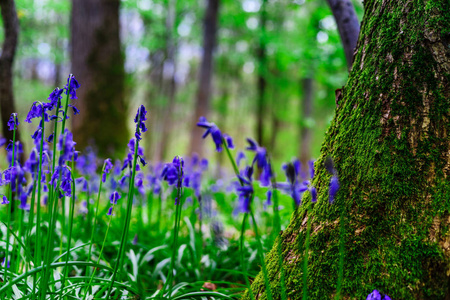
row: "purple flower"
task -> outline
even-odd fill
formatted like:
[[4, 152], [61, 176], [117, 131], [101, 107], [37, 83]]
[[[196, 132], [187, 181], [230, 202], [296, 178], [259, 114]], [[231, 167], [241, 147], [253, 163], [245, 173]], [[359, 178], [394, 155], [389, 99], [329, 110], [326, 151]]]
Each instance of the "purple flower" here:
[[237, 154], [236, 162], [238, 167], [240, 166], [241, 161], [246, 159], [246, 157], [244, 153], [245, 152], [239, 151]]
[[9, 204], [9, 202], [6, 196], [4, 194], [2, 197], [2, 202], [0, 204], [4, 204], [2, 205], [6, 204]]
[[13, 131], [13, 130], [17, 129], [18, 125], [20, 124], [17, 118], [17, 114], [16, 113], [12, 113], [8, 122], [7, 121], [7, 125], [9, 129], [9, 131]]
[[6, 138], [2, 137], [0, 137], [0, 147], [4, 146], [6, 144], [7, 140]]
[[64, 87], [65, 92], [66, 96], [69, 92], [70, 96], [70, 99], [75, 100], [73, 99], [77, 99], [76, 92], [76, 91], [80, 86], [78, 82], [75, 78], [73, 74], [70, 74], [67, 80], [67, 84]]
[[49, 101], [50, 99], [51, 109], [56, 108], [58, 107], [58, 109], [61, 105], [62, 94], [64, 90], [63, 89], [55, 88], [50, 94], [48, 98]]
[[108, 210], [107, 215], [112, 216], [112, 214], [113, 206], [111, 206]]
[[121, 197], [117, 191], [114, 191], [110, 196], [110, 203], [113, 204], [117, 204], [117, 200], [121, 198]]
[[177, 156], [173, 159], [172, 163], [166, 163], [161, 173], [161, 178], [166, 181], [167, 181], [169, 185], [174, 185], [176, 182], [179, 188], [180, 187], [183, 180], [183, 178], [184, 172], [183, 174], [184, 161], [182, 157]]
[[391, 298], [387, 295], [382, 296], [378, 290], [373, 290], [371, 294], [370, 293], [366, 299], [367, 300], [391, 300]]
[[249, 145], [246, 149], [247, 150], [255, 152], [255, 156], [252, 163], [252, 168], [256, 162], [257, 167], [261, 170], [260, 178], [260, 182], [262, 186], [267, 186], [270, 184], [270, 180], [273, 175], [272, 172], [271, 167], [269, 163], [266, 149], [264, 147], [260, 147], [255, 141], [249, 138], [247, 138], [247, 143], [248, 141]]
[[112, 162], [110, 158], [107, 158], [104, 162], [104, 170], [102, 174], [102, 182], [104, 183], [106, 180], [106, 174], [108, 174], [113, 167], [113, 166]]
[[313, 186], [311, 186], [309, 190], [310, 190], [311, 196], [311, 202], [313, 203], [317, 202], [317, 192], [315, 187]]
[[234, 186], [238, 195], [238, 205], [237, 210], [242, 213], [249, 213], [250, 209], [251, 201], [253, 197], [254, 191], [252, 183], [253, 167], [245, 167], [247, 168], [238, 175], [239, 182], [234, 182]]
[[284, 165], [283, 168], [286, 174], [287, 182], [285, 183], [277, 183], [277, 188], [286, 193], [291, 195], [291, 196], [298, 207], [301, 203], [301, 197], [303, 193], [308, 189], [309, 182], [301, 180], [300, 171], [301, 166], [299, 160], [293, 160], [295, 161]]
[[329, 202], [332, 203], [333, 203], [336, 195], [340, 187], [339, 180], [338, 182], [338, 177], [335, 175], [333, 175], [330, 181], [329, 190]]
[[136, 129], [135, 136], [138, 141], [142, 140], [141, 136], [141, 132], [145, 132], [148, 130], [147, 129], [144, 122], [147, 120], [146, 115], [147, 112], [144, 106], [142, 105], [141, 105], [138, 110], [134, 119], [134, 121], [136, 124]]
[[221, 153], [222, 149], [223, 137], [221, 132], [219, 128], [213, 123], [211, 122], [207, 122], [207, 119], [204, 117], [200, 117], [199, 121], [197, 124], [197, 126], [207, 129], [205, 133], [203, 134], [202, 138], [206, 138], [210, 133], [216, 146], [216, 151]]
[[232, 137], [227, 134], [223, 134], [223, 137], [225, 140], [229, 149], [233, 149], [235, 148], [233, 142]]

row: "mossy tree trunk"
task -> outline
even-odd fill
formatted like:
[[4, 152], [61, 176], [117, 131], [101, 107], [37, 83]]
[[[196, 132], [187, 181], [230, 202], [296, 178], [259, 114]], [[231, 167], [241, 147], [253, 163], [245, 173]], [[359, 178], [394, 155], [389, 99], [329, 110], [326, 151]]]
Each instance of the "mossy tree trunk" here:
[[83, 148], [92, 143], [98, 150], [102, 157], [125, 149], [129, 137], [127, 126], [130, 117], [127, 113], [125, 102], [125, 82], [124, 59], [121, 49], [119, 34], [119, 0], [72, 0], [71, 21], [71, 54], [72, 71], [81, 86], [77, 93], [78, 99], [72, 103], [82, 111], [72, 119], [74, 138], [77, 143], [77, 148]]
[[[319, 199], [308, 216], [306, 208], [310, 203], [309, 192], [303, 198], [303, 203], [293, 215], [289, 226], [277, 241], [281, 243], [289, 299], [301, 299], [302, 289], [307, 288], [310, 299], [331, 299], [336, 293], [339, 263], [340, 215], [344, 211], [344, 274], [342, 296], [346, 299], [364, 299], [375, 288], [395, 299], [450, 299], [450, 79], [450, 2], [439, 0], [366, 0], [364, 17], [352, 71], [339, 99], [335, 117], [326, 135], [321, 156], [316, 163], [316, 176], [313, 181], [319, 193]], [[334, 204], [328, 202], [330, 176], [323, 163], [328, 155], [334, 159], [341, 186]], [[279, 272], [276, 245], [266, 257], [275, 299], [280, 299]], [[302, 286], [302, 266], [307, 219], [312, 217], [312, 231], [309, 257], [307, 287]], [[251, 287], [259, 299], [266, 299], [264, 281], [260, 273]]]
[[[0, 112], [2, 127], [2, 132], [4, 136], [8, 141], [13, 139], [13, 132], [8, 129], [7, 123], [9, 120], [12, 113], [17, 112], [15, 106], [13, 90], [13, 63], [17, 47], [19, 28], [19, 24], [15, 4], [13, 0], [0, 0], [0, 10], [3, 23], [4, 37], [4, 41], [2, 42], [0, 54]], [[16, 140], [20, 140], [19, 131], [16, 134]]]

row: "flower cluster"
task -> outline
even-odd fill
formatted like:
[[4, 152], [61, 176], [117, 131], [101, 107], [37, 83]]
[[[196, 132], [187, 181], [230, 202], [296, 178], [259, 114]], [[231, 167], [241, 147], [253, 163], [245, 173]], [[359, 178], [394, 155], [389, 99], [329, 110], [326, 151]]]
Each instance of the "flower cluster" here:
[[388, 295], [384, 295], [382, 296], [378, 290], [373, 290], [371, 294], [370, 293], [366, 299], [367, 300], [391, 300], [391, 299]]
[[146, 116], [147, 112], [144, 106], [142, 105], [141, 105], [138, 110], [134, 119], [134, 121], [136, 124], [136, 129], [135, 136], [138, 141], [139, 141], [142, 139], [141, 134], [141, 132], [145, 132], [148, 130], [147, 129], [144, 122], [147, 120]]

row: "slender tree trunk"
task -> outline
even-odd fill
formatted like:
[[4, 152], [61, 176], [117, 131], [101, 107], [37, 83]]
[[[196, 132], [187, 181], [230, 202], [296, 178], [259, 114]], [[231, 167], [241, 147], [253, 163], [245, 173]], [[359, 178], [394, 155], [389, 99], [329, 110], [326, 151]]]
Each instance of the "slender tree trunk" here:
[[360, 29], [360, 25], [353, 5], [351, 0], [327, 0], [332, 11], [334, 17], [336, 21], [341, 39], [344, 49], [348, 69], [350, 70], [352, 66], [354, 52], [357, 42]]
[[266, 8], [267, 4], [267, 0], [263, 0], [261, 8], [260, 21], [261, 34], [257, 56], [258, 60], [258, 69], [257, 92], [257, 130], [256, 134], [257, 138], [257, 142], [261, 145], [264, 145], [264, 122], [266, 106], [265, 102], [265, 98], [267, 82], [266, 78], [267, 70], [267, 64], [266, 41], [266, 31], [267, 13]]
[[313, 78], [303, 78], [301, 83], [303, 89], [302, 112], [302, 117], [303, 123], [300, 130], [300, 160], [302, 164], [302, 171], [306, 173], [308, 170], [308, 166], [307, 162], [311, 159], [311, 145], [312, 131], [308, 122], [312, 116], [313, 98]]
[[77, 147], [83, 148], [92, 142], [101, 155], [105, 156], [116, 151], [122, 151], [126, 146], [128, 136], [127, 124], [128, 116], [125, 103], [124, 80], [124, 60], [121, 50], [119, 34], [119, 0], [72, 0], [71, 23], [71, 53], [72, 70], [82, 87], [77, 91], [78, 99], [73, 102], [80, 109], [81, 113], [72, 119], [74, 138], [77, 142]]
[[[19, 24], [15, 4], [13, 0], [0, 0], [0, 7], [4, 30], [4, 34], [5, 38], [1, 48], [0, 65], [0, 106], [2, 126], [3, 136], [8, 140], [13, 140], [13, 132], [8, 130], [7, 123], [12, 113], [17, 112], [15, 107], [13, 91], [13, 77], [12, 68], [17, 46], [19, 28]], [[20, 140], [18, 133], [20, 132], [16, 132], [16, 140]]]
[[203, 53], [199, 76], [199, 82], [195, 106], [191, 138], [190, 153], [194, 153], [195, 152], [201, 156], [203, 151], [202, 134], [203, 130], [195, 125], [201, 116], [208, 117], [209, 113], [211, 93], [211, 85], [213, 73], [213, 54], [217, 37], [217, 27], [219, 7], [219, 0], [207, 0], [207, 7], [205, 12], [203, 32]]
[[[308, 214], [311, 196], [306, 191], [302, 204], [293, 215], [289, 226], [276, 241], [281, 242], [288, 294], [291, 299], [301, 299], [303, 289], [307, 289], [310, 299], [332, 299], [336, 293], [340, 255], [340, 236], [343, 236], [343, 270], [342, 299], [365, 299], [374, 288], [394, 299], [448, 299], [450, 295], [450, 167], [450, 35], [450, 2], [438, 0], [383, 0], [365, 0], [365, 12], [353, 67], [346, 85], [342, 91], [335, 117], [326, 135], [321, 156], [315, 165], [316, 175], [312, 183], [318, 189], [318, 201]], [[333, 158], [340, 185], [340, 189], [333, 204], [328, 203], [330, 176], [323, 164], [329, 155]], [[278, 300], [280, 294], [277, 246], [266, 257], [273, 290]], [[302, 285], [302, 270], [308, 218], [312, 224], [310, 241], [307, 286]], [[259, 274], [252, 285], [255, 296], [265, 298], [264, 277]]]
[[175, 38], [176, 21], [177, 13], [176, 9], [177, 5], [177, 0], [169, 0], [167, 6], [166, 33], [167, 31], [166, 40], [166, 57], [163, 68], [168, 69], [172, 72], [168, 77], [168, 81], [165, 77], [163, 89], [166, 102], [163, 111], [163, 118], [160, 124], [162, 124], [160, 142], [156, 150], [155, 155], [156, 161], [161, 161], [167, 157], [167, 151], [170, 140], [170, 134], [173, 127], [174, 120], [173, 120], [172, 115], [175, 104], [176, 88], [176, 82], [175, 78], [177, 65], [176, 64], [177, 42]]

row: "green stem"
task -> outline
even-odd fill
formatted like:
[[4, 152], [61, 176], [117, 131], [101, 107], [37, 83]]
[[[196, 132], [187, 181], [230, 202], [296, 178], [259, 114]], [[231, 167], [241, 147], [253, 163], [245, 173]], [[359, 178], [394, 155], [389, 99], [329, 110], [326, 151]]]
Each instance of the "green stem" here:
[[250, 207], [250, 213], [253, 223], [256, 238], [258, 247], [258, 251], [263, 271], [264, 279], [266, 287], [267, 293], [266, 291], [267, 298], [268, 300], [272, 300], [272, 293], [269, 280], [268, 277], [267, 268], [264, 259], [264, 255], [260, 235], [259, 235], [257, 223], [252, 210]]
[[[67, 269], [70, 254], [73, 224], [75, 205], [75, 196], [76, 192], [75, 179], [72, 172], [71, 171], [72, 183], [72, 194], [69, 215], [70, 213], [69, 224], [69, 230], [67, 247], [65, 264], [63, 269], [63, 273], [62, 286], [60, 289], [60, 299], [62, 299], [62, 291], [63, 291], [67, 275]], [[74, 170], [74, 156], [72, 159], [72, 170]]]
[[[115, 267], [113, 273], [110, 286], [107, 293], [106, 299], [110, 299], [110, 296], [114, 283], [119, 267], [122, 268], [121, 264], [122, 252], [124, 252], [126, 247], [126, 242], [128, 238], [129, 225], [131, 217], [132, 208], [134, 192], [134, 183], [136, 172], [136, 167], [138, 154], [139, 140], [135, 138], [135, 146], [134, 153], [132, 174], [131, 175], [127, 200], [127, 211], [125, 219], [124, 226], [122, 233], [121, 241], [117, 258]], [[140, 119], [140, 112], [138, 112], [138, 118], [137, 122], [139, 125]], [[137, 127], [137, 132], [139, 135], [139, 127]]]
[[[10, 238], [10, 233], [7, 229], [6, 240], [6, 250], [4, 264], [4, 281], [6, 285], [6, 280], [7, 276], [6, 273], [10, 273], [7, 270], [9, 254], [9, 248], [10, 244], [9, 240]], [[7, 216], [7, 226], [9, 230], [10, 229], [11, 225], [11, 209], [14, 204], [12, 197], [12, 182], [11, 182], [9, 190], [9, 197], [10, 205], [7, 206], [8, 211]], [[13, 137], [12, 159], [11, 166], [11, 168], [14, 168], [15, 156], [15, 152], [16, 130], [16, 125], [15, 126], [14, 124]], [[14, 114], [14, 121], [15, 125], [17, 122], [17, 116], [18, 115]], [[11, 296], [11, 291], [10, 291], [8, 296]], [[11, 278], [9, 278], [10, 282]]]
[[[111, 214], [108, 224], [107, 229], [105, 235], [100, 252], [96, 264], [98, 265], [99, 263], [103, 252], [107, 237], [110, 227], [112, 220], [112, 216]], [[85, 295], [83, 296], [83, 300], [85, 300], [87, 295], [87, 292], [92, 283], [92, 281], [95, 275], [95, 273], [97, 269], [98, 268], [94, 267], [93, 272], [90, 278], [86, 291]], [[113, 205], [113, 211], [114, 209], [114, 203]]]
[[[271, 182], [272, 186], [272, 196], [274, 201], [273, 208], [274, 216], [274, 220], [275, 236], [280, 234], [278, 243], [275, 238], [275, 240], [277, 247], [278, 262], [278, 266], [280, 271], [280, 276], [281, 298], [283, 300], [287, 300], [285, 281], [285, 275], [283, 263], [282, 252], [282, 240], [283, 242], [281, 231], [281, 225], [279, 211], [279, 202], [278, 195], [276, 187], [276, 181], [275, 176], [272, 176]], [[270, 166], [272, 166], [270, 159], [269, 161]], [[273, 170], [271, 173], [274, 174]]]
[[253, 294], [247, 274], [247, 270], [244, 252], [244, 243], [245, 231], [246, 221], [248, 217], [248, 213], [245, 213], [244, 216], [242, 223], [241, 229], [240, 240], [240, 251], [241, 265], [244, 277], [245, 282], [248, 290], [250, 294], [250, 298], [253, 300], [255, 299]]

